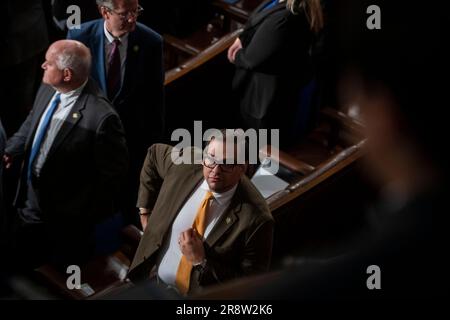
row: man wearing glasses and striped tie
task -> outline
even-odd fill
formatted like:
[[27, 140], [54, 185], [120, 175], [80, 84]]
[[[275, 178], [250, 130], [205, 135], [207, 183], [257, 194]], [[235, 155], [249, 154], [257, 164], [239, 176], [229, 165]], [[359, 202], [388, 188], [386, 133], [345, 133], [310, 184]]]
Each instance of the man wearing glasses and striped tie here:
[[[223, 135], [220, 139], [216, 136], [210, 140], [203, 158], [202, 164], [176, 164], [179, 151], [167, 145], [159, 144], [153, 145], [149, 150], [142, 171], [138, 202], [140, 208], [142, 225], [145, 231], [131, 266], [129, 276], [134, 282], [149, 278], [166, 288], [172, 288], [182, 295], [190, 295], [198, 292], [207, 286], [220, 283], [241, 277], [267, 271], [269, 267], [272, 247], [273, 219], [265, 200], [245, 175], [248, 161], [239, 161], [239, 150], [248, 150], [245, 141], [234, 141], [233, 135]], [[235, 153], [226, 152], [234, 149]]]

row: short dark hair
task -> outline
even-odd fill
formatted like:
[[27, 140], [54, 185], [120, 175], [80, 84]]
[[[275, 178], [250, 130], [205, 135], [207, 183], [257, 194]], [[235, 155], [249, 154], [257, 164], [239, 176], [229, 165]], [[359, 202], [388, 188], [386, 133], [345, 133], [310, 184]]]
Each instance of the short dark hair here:
[[220, 137], [223, 143], [227, 143], [231, 138], [236, 146], [237, 144], [237, 155], [242, 157], [245, 163], [249, 163], [250, 155], [249, 144], [248, 137], [246, 137], [242, 129], [212, 129], [210, 136], [208, 141], [206, 141], [204, 150], [206, 150], [211, 142], [216, 139]]

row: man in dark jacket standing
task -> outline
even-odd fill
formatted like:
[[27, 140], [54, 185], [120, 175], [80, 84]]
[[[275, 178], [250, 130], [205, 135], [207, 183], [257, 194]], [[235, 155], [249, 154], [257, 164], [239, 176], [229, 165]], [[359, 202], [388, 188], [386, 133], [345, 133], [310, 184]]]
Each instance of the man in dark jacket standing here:
[[128, 158], [123, 129], [119, 117], [93, 81], [89, 79], [91, 59], [89, 49], [80, 42], [71, 40], [62, 40], [52, 44], [46, 54], [46, 58], [42, 66], [44, 70], [43, 83], [38, 93], [32, 110], [18, 132], [8, 140], [4, 160], [8, 168], [18, 155], [24, 158], [15, 204], [18, 210], [15, 251], [19, 265], [25, 269], [50, 260], [65, 264], [72, 264], [88, 259], [94, 249], [94, 225], [115, 212], [114, 201], [121, 181], [126, 175]]
[[103, 18], [82, 24], [80, 29], [74, 29], [69, 31], [67, 38], [77, 40], [85, 44], [91, 51], [93, 59], [91, 74], [110, 101], [120, 117], [123, 124], [130, 153], [130, 170], [128, 182], [123, 191], [125, 200], [122, 210], [126, 217], [133, 222], [137, 222], [136, 201], [139, 182], [139, 173], [145, 157], [147, 149], [151, 144], [162, 141], [164, 134], [164, 99], [163, 84], [164, 80], [162, 46], [162, 39], [160, 35], [144, 25], [136, 22], [137, 18], [143, 10], [136, 0], [97, 0]]

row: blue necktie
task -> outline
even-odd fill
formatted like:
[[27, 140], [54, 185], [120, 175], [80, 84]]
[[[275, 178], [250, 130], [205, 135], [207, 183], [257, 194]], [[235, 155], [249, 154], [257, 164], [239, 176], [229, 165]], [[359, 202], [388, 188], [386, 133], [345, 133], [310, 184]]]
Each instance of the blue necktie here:
[[267, 10], [273, 7], [277, 4], [278, 4], [279, 0], [273, 0], [273, 1], [268, 3], [263, 9], [263, 10]]
[[28, 164], [28, 182], [31, 179], [32, 167], [34, 161], [40, 149], [42, 143], [46, 134], [47, 130], [53, 115], [56, 109], [60, 102], [60, 93], [58, 93], [53, 100], [48, 112], [46, 113], [39, 131], [36, 132], [36, 138], [35, 142], [32, 146]]

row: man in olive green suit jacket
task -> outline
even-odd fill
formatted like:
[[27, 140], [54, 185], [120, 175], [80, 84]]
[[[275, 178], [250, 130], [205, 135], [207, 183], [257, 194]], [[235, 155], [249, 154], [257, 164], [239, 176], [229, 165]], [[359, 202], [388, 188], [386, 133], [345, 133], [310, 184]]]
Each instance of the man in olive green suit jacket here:
[[[203, 287], [247, 275], [267, 271], [270, 263], [273, 233], [273, 219], [264, 199], [245, 175], [246, 164], [223, 164], [225, 159], [218, 150], [223, 150], [224, 144], [217, 139], [210, 142], [207, 153], [203, 159], [203, 165], [187, 164], [174, 164], [173, 158], [183, 156], [179, 151], [167, 145], [159, 144], [153, 145], [149, 150], [142, 170], [138, 202], [145, 231], [130, 268], [129, 277], [134, 281], [155, 277], [161, 284], [176, 287], [174, 279], [179, 261], [183, 255], [194, 266], [190, 278], [189, 294], [200, 291]], [[224, 206], [208, 225], [203, 238], [192, 228], [193, 212], [196, 205], [191, 203], [202, 188], [211, 191], [218, 203]], [[180, 228], [180, 221], [185, 217], [184, 227]], [[215, 213], [211, 211], [208, 215]]]

